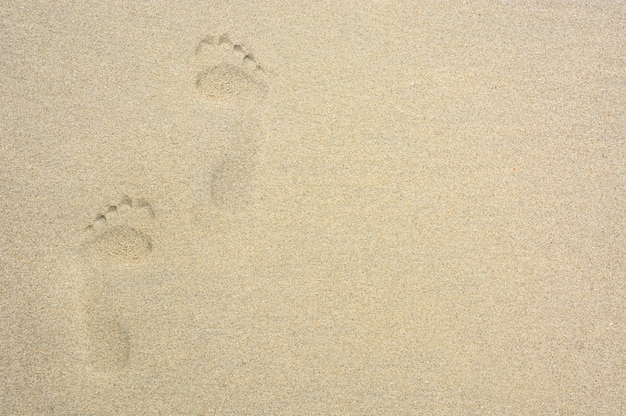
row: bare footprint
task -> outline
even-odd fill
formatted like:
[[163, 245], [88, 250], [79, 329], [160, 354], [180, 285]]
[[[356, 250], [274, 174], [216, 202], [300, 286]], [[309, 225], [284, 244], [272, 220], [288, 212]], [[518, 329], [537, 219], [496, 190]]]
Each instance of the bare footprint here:
[[[206, 164], [214, 167], [207, 172], [208, 182], [204, 184], [208, 189], [212, 205], [223, 211], [240, 212], [251, 206], [257, 198], [257, 182], [260, 164], [260, 150], [263, 139], [262, 127], [259, 120], [262, 113], [260, 106], [266, 95], [267, 88], [265, 72], [247, 47], [232, 41], [227, 34], [217, 36], [210, 35], [202, 39], [196, 47], [194, 63], [196, 72], [195, 83], [196, 89], [204, 99], [215, 104], [211, 111], [216, 112], [232, 126], [221, 139], [225, 143], [223, 152], [217, 161], [212, 160]], [[221, 140], [210, 136], [206, 139]]]
[[146, 200], [123, 197], [117, 204], [111, 205], [85, 228], [86, 237], [81, 250], [83, 281], [81, 298], [83, 327], [85, 332], [84, 341], [84, 356], [87, 367], [101, 374], [116, 374], [128, 367], [131, 358], [132, 338], [128, 329], [124, 324], [124, 310], [122, 302], [128, 288], [140, 273], [143, 260], [147, 260], [153, 250], [153, 242], [150, 232], [155, 215], [152, 207]]
[[118, 204], [109, 206], [104, 213], [98, 214], [92, 223], [85, 230], [87, 234], [83, 249], [84, 254], [92, 258], [97, 258], [122, 262], [136, 262], [145, 258], [153, 251], [153, 242], [148, 230], [154, 217], [154, 211], [150, 204], [141, 198], [134, 200], [125, 196]]
[[219, 36], [209, 35], [201, 40], [195, 49], [195, 65], [197, 72], [195, 80], [195, 86], [198, 92], [205, 98], [212, 101], [235, 101], [239, 103], [264, 97], [266, 93], [265, 72], [249, 49], [241, 44], [232, 42], [226, 33]]

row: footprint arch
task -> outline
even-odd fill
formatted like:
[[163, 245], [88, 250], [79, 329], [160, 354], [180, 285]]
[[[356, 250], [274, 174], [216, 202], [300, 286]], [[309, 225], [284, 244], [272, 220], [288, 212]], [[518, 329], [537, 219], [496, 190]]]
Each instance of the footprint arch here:
[[101, 311], [96, 312], [92, 311], [88, 311], [86, 324], [87, 328], [87, 340], [86, 363], [90, 369], [100, 373], [116, 373], [122, 371], [129, 366], [131, 358], [131, 350], [132, 344], [131, 337], [128, 331], [115, 317], [107, 316]]
[[256, 183], [255, 177], [259, 169], [259, 163], [258, 144], [252, 141], [248, 143], [244, 141], [232, 145], [218, 165], [213, 169], [210, 179], [210, 194], [214, 205], [222, 210], [233, 212], [241, 211], [253, 204], [257, 196]]

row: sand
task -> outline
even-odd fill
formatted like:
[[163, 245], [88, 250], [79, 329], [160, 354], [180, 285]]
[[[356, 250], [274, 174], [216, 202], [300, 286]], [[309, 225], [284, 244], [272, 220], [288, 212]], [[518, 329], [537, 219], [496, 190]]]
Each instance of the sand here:
[[619, 1], [480, 1], [202, 2], [4, 2], [0, 9], [0, 213], [0, 413], [4, 415], [297, 415], [626, 415], [626, 288], [625, 251], [626, 11]]

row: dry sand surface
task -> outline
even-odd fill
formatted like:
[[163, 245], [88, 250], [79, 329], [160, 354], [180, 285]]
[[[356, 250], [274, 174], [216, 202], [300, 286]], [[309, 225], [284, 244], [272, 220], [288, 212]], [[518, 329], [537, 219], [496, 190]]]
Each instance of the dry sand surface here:
[[626, 415], [626, 143], [626, 9], [622, 1], [195, 1], [4, 1], [0, 9], [0, 414], [5, 415], [613, 415]]

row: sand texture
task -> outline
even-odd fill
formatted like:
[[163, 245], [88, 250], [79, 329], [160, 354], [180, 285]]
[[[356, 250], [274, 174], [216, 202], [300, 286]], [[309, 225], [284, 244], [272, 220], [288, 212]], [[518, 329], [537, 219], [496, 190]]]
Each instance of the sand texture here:
[[626, 9], [622, 1], [258, 1], [7, 1], [0, 8], [0, 415], [612, 415], [626, 415]]

